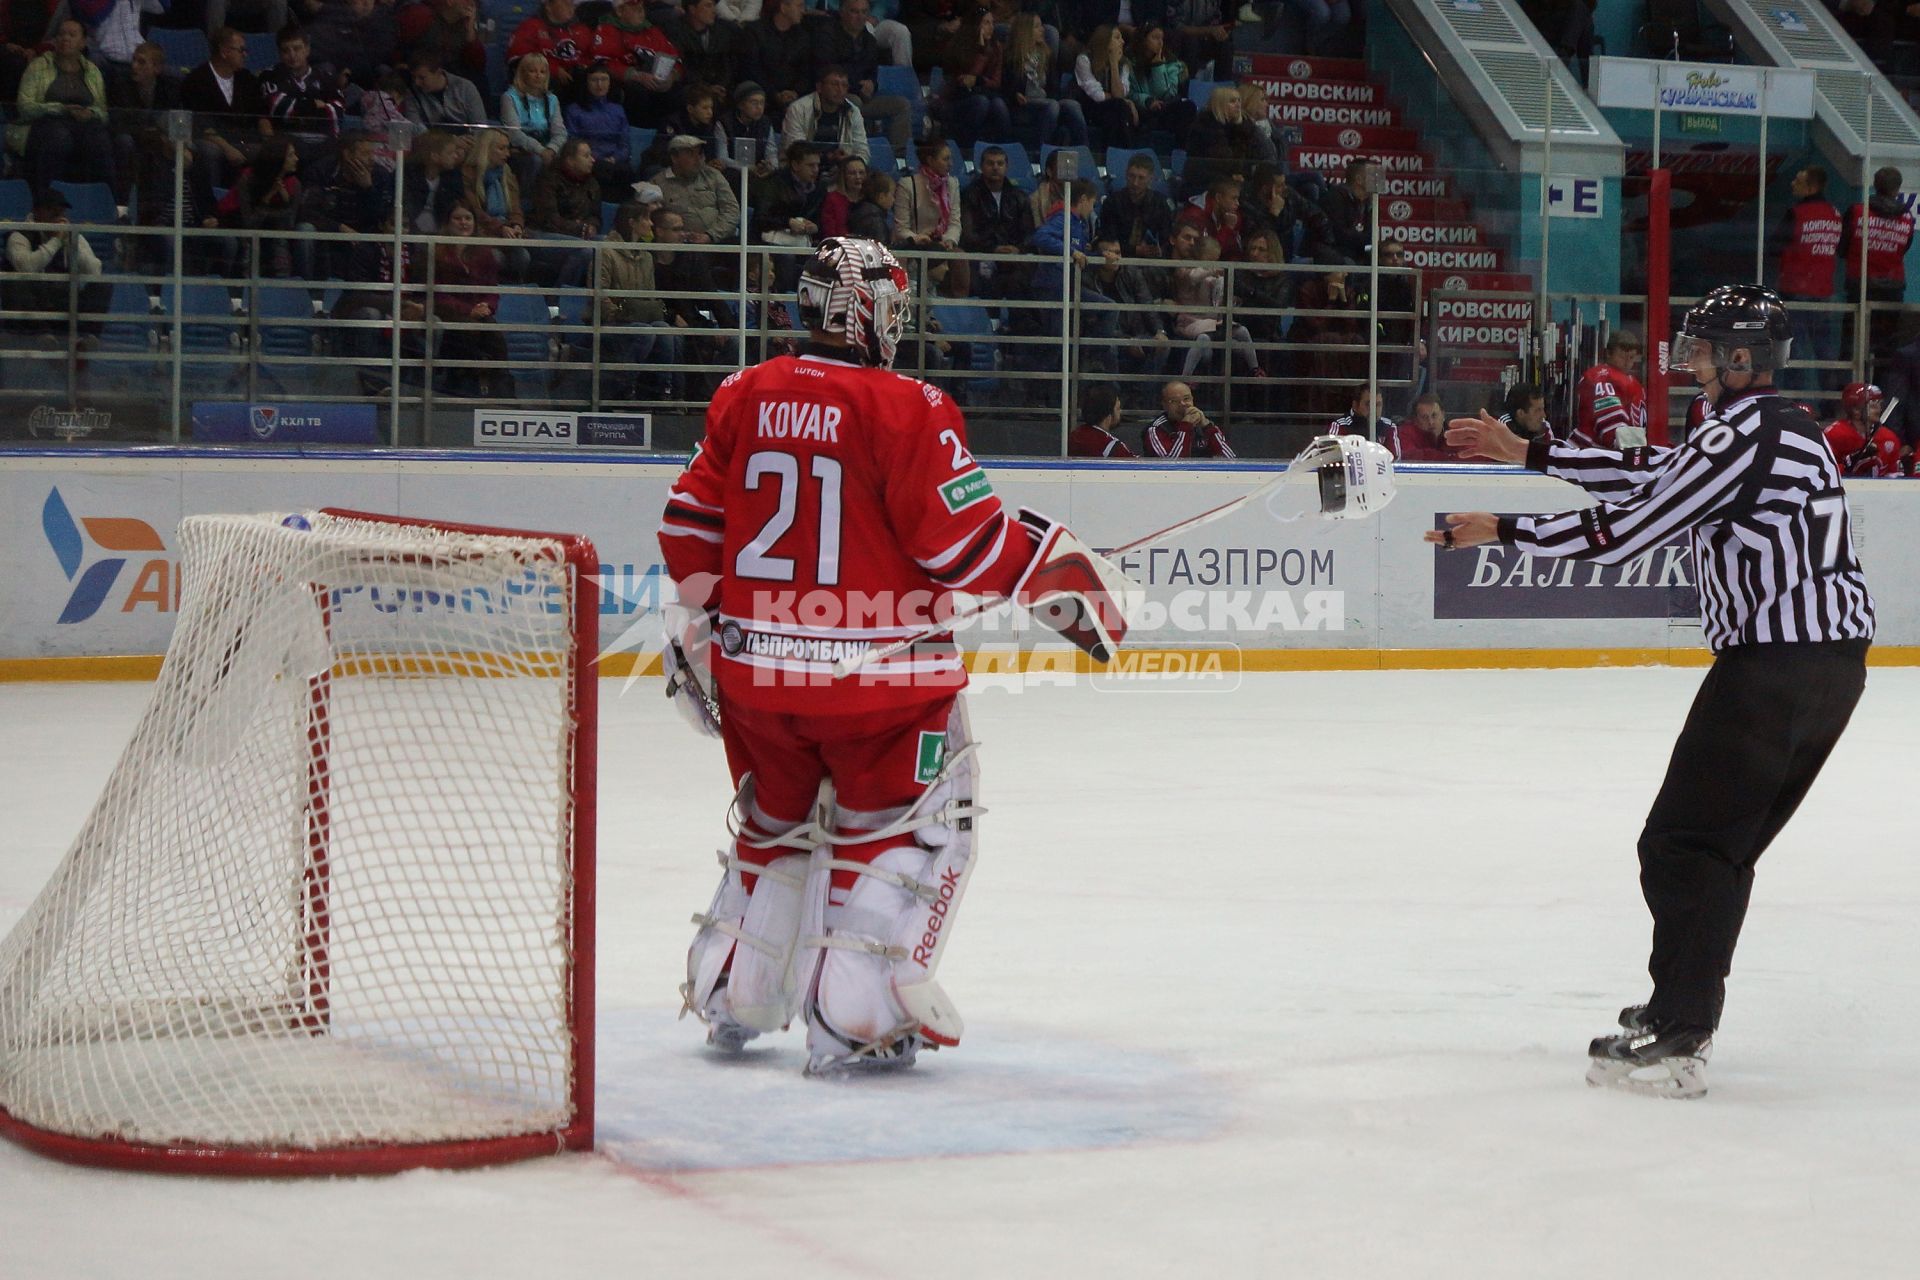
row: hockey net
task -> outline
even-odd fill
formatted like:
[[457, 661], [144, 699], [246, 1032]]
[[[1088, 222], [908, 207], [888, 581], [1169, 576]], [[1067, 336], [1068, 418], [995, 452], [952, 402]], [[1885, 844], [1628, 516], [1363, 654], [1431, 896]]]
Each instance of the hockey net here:
[[239, 1172], [356, 1172], [483, 1163], [591, 1145], [595, 553], [585, 539], [317, 511], [300, 516], [190, 516], [180, 527], [184, 600], [153, 698], [66, 858], [0, 949], [0, 1132], [51, 1154], [94, 1163]]

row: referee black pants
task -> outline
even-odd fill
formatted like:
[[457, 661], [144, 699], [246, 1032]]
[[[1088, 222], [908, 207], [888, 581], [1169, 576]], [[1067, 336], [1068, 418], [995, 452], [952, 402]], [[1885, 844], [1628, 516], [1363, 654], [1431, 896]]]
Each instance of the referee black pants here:
[[1720, 653], [1698, 691], [1638, 843], [1642, 890], [1654, 920], [1649, 1016], [1689, 1026], [1717, 1027], [1733, 955], [1749, 902], [1755, 863], [1797, 809], [1842, 734], [1865, 686], [1866, 640], [1821, 643], [1736, 646]]

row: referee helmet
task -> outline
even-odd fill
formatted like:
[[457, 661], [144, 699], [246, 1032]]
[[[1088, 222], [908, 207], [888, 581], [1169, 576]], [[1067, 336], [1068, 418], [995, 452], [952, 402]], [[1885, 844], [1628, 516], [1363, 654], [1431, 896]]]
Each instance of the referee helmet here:
[[1722, 286], [1715, 289], [1688, 311], [1672, 344], [1668, 368], [1677, 371], [1690, 370], [1696, 357], [1704, 351], [1718, 370], [1746, 373], [1775, 371], [1788, 365], [1792, 344], [1791, 327], [1785, 302], [1775, 291], [1758, 284]]

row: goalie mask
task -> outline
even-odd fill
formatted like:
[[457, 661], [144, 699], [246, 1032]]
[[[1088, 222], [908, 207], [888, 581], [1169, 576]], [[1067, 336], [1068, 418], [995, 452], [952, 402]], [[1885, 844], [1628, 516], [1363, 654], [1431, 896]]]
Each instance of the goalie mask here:
[[1267, 500], [1268, 514], [1285, 523], [1310, 515], [1330, 520], [1364, 519], [1384, 509], [1396, 494], [1393, 454], [1388, 448], [1364, 437], [1352, 435], [1328, 435], [1314, 438], [1290, 463], [1282, 484]]
[[844, 335], [858, 362], [890, 369], [911, 314], [911, 295], [907, 273], [890, 252], [876, 241], [850, 237], [824, 239], [802, 271], [797, 289], [801, 323], [809, 329]]
[[1692, 372], [1694, 359], [1705, 353], [1716, 370], [1743, 373], [1759, 373], [1783, 369], [1791, 356], [1791, 326], [1785, 302], [1775, 291], [1760, 285], [1733, 285], [1716, 288], [1689, 310], [1672, 342], [1667, 366], [1670, 371]]

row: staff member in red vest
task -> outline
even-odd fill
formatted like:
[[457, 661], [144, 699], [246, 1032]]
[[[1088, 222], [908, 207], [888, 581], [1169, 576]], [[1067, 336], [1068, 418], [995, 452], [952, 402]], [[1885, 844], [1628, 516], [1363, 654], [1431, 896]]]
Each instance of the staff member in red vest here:
[[[1779, 292], [1790, 302], [1831, 304], [1835, 291], [1835, 271], [1842, 234], [1841, 212], [1825, 197], [1828, 175], [1822, 167], [1807, 167], [1796, 173], [1790, 188], [1796, 201], [1787, 210], [1777, 230]], [[1829, 381], [1826, 371], [1806, 368], [1804, 361], [1834, 359], [1833, 333], [1835, 313], [1792, 305], [1794, 363], [1785, 373], [1793, 380], [1785, 385], [1798, 388], [1819, 388]]]
[[[1906, 284], [1904, 258], [1914, 238], [1915, 219], [1900, 196], [1902, 181], [1899, 169], [1889, 166], [1875, 171], [1872, 193], [1866, 205], [1855, 204], [1849, 211], [1841, 250], [1842, 269], [1850, 303], [1859, 301], [1862, 260], [1864, 255], [1867, 300], [1871, 303], [1899, 303], [1904, 300]], [[1875, 366], [1891, 357], [1899, 314], [1888, 310], [1874, 313], [1870, 329], [1870, 355]]]

